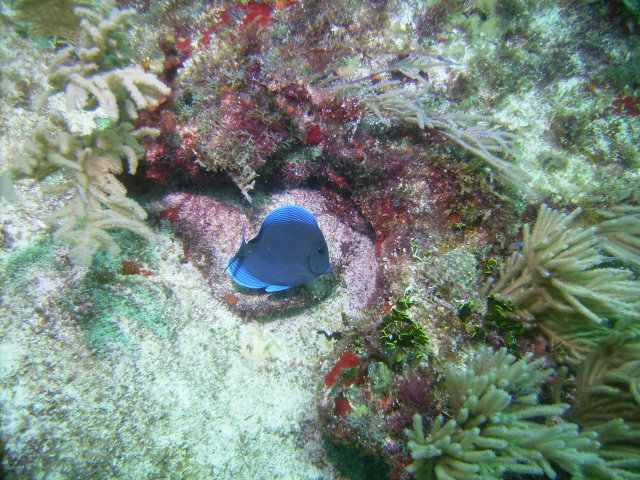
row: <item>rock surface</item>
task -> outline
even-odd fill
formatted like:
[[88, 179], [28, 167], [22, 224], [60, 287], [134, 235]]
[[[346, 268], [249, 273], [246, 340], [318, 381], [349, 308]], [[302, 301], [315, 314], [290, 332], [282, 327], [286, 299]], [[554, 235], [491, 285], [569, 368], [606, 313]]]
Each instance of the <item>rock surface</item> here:
[[[320, 193], [301, 189], [295, 189], [274, 196], [248, 217], [242, 208], [208, 194], [172, 193], [151, 205], [152, 209], [171, 221], [187, 246], [186, 256], [203, 274], [213, 291], [214, 297], [227, 304], [232, 311], [247, 320], [253, 319], [262, 320], [296, 315], [306, 308], [319, 304], [329, 297], [339, 297], [345, 313], [351, 317], [361, 316], [361, 312], [373, 300], [377, 282], [378, 267], [372, 240], [345, 223], [339, 214], [333, 211]], [[333, 272], [318, 278], [312, 287], [299, 287], [271, 294], [245, 288], [234, 283], [225, 269], [227, 262], [237, 251], [241, 243], [242, 225], [246, 226], [247, 241], [256, 235], [264, 218], [274, 209], [291, 204], [303, 206], [314, 214], [327, 242]]]

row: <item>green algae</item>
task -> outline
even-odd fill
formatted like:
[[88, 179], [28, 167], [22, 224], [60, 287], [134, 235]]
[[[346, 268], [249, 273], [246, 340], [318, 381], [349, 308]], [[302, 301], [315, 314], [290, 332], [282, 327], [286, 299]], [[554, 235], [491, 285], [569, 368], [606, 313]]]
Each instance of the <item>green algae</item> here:
[[[78, 32], [79, 28], [78, 20], [73, 11], [74, 6], [92, 6], [95, 2], [84, 0], [19, 0], [14, 3], [13, 7], [17, 10], [17, 19], [22, 22], [25, 22], [28, 33], [33, 36], [41, 38], [52, 37], [60, 37], [65, 40], [72, 40]], [[24, 28], [21, 24], [20, 28]]]
[[[88, 343], [98, 352], [105, 352], [111, 344], [120, 344], [130, 350], [134, 350], [135, 342], [122, 328], [118, 320], [126, 318], [153, 334], [166, 339], [169, 335], [169, 325], [165, 310], [167, 293], [153, 284], [149, 277], [123, 274], [123, 261], [130, 258], [142, 258], [147, 263], [153, 262], [153, 251], [138, 242], [135, 236], [125, 231], [117, 231], [113, 234], [124, 246], [122, 255], [116, 255], [106, 252], [97, 252], [94, 262], [82, 278], [69, 284], [61, 284], [65, 296], [54, 300], [72, 315], [86, 335]], [[0, 288], [4, 291], [11, 290], [13, 295], [26, 296], [42, 278], [65, 268], [58, 244], [49, 237], [7, 254], [2, 265], [3, 276], [0, 282]]]
[[25, 286], [29, 283], [28, 274], [34, 267], [44, 266], [51, 261], [53, 254], [53, 242], [49, 239], [44, 239], [19, 249], [11, 253], [5, 258], [1, 270], [5, 273], [0, 280], [0, 287], [7, 287], [11, 286], [17, 290], [21, 287]]
[[135, 348], [135, 341], [121, 328], [120, 319], [128, 319], [150, 333], [168, 339], [170, 328], [165, 309], [167, 292], [154, 286], [149, 276], [131, 274], [124, 274], [123, 262], [134, 257], [145, 263], [153, 263], [153, 253], [150, 248], [139, 244], [133, 235], [125, 231], [117, 231], [113, 234], [123, 246], [122, 255], [114, 255], [108, 252], [98, 252], [87, 274], [76, 284], [66, 306], [67, 309], [75, 314], [80, 326], [86, 334], [88, 343], [98, 352], [105, 352], [111, 344], [118, 343], [130, 350]]
[[413, 319], [407, 312], [415, 303], [406, 292], [403, 297], [397, 299], [396, 304], [388, 315], [383, 318], [384, 326], [380, 333], [380, 341], [383, 346], [384, 352], [392, 365], [405, 359], [409, 356], [414, 356], [421, 359], [424, 355], [423, 349], [428, 343], [428, 339], [421, 324]]

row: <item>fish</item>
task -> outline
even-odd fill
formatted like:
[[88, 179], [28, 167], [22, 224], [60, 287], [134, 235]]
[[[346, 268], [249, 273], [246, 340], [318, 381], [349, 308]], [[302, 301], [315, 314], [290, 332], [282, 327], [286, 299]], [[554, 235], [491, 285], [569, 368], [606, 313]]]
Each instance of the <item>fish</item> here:
[[227, 270], [235, 283], [251, 289], [263, 289], [267, 292], [276, 292], [303, 285], [310, 286], [317, 277], [332, 271], [327, 244], [315, 218], [311, 212], [301, 206], [287, 205], [272, 211], [264, 220], [257, 236], [249, 241], [245, 242], [245, 229], [243, 225], [242, 242], [238, 251], [227, 263]]

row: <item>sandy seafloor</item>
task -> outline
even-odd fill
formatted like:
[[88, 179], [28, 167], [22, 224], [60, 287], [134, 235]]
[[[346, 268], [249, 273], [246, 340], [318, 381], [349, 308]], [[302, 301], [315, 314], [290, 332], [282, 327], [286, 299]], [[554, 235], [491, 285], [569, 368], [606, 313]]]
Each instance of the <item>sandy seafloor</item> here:
[[[0, 305], [0, 433], [7, 479], [229, 479], [266, 480], [275, 478], [320, 480], [341, 478], [325, 457], [318, 420], [324, 378], [340, 352], [333, 349], [335, 342], [318, 333], [319, 328], [328, 332], [345, 329], [340, 312], [347, 312], [356, 322], [362, 322], [355, 299], [368, 300], [362, 286], [376, 279], [352, 279], [328, 299], [296, 315], [264, 322], [238, 318], [216, 297], [199, 269], [182, 256], [183, 246], [166, 221], [153, 225], [158, 241], [145, 247], [145, 256], [153, 266], [153, 276], [119, 277], [132, 290], [141, 285], [161, 314], [160, 327], [153, 329], [139, 320], [140, 308], [115, 308], [110, 313], [119, 341], [78, 322], [72, 307], [81, 308], [81, 299], [74, 290], [87, 272], [65, 260], [65, 246], [51, 243], [46, 218], [66, 200], [55, 191], [55, 182], [45, 186], [22, 180], [17, 184], [20, 200], [17, 204], [0, 203], [0, 261], [12, 282], [3, 284]], [[43, 112], [34, 111], [29, 100], [45, 84], [44, 68], [52, 53], [36, 47], [4, 25], [0, 33], [0, 130], [0, 170], [5, 169], [20, 152], [44, 116], [63, 109], [63, 99], [54, 97]], [[573, 95], [575, 84], [588, 85], [587, 74], [555, 86], [553, 93], [533, 90], [513, 100], [505, 116], [518, 112], [529, 133], [524, 149], [534, 153], [543, 141], [536, 138], [546, 127], [540, 119], [548, 105], [547, 96]], [[546, 176], [540, 171], [535, 180], [548, 197], [577, 199], [599, 190], [593, 168], [576, 155], [563, 171]], [[238, 223], [229, 234], [225, 248], [232, 249], [240, 243]], [[535, 28], [547, 32], [556, 13], [552, 8]], [[328, 236], [331, 256], [340, 256], [333, 228]], [[627, 186], [638, 178], [637, 167], [623, 171]], [[372, 255], [372, 243], [363, 242], [361, 255]], [[67, 119], [81, 126], [85, 118], [71, 115]], [[295, 197], [316, 194], [303, 190], [289, 193]], [[286, 203], [287, 198], [273, 198], [271, 205]], [[330, 228], [331, 218], [321, 218], [319, 223]]]
[[[292, 318], [263, 323], [241, 321], [216, 300], [197, 269], [181, 259], [182, 246], [169, 230], [159, 231], [157, 243], [148, 247], [156, 263], [153, 277], [144, 278], [150, 290], [157, 291], [167, 324], [166, 335], [160, 336], [124, 315], [117, 315], [118, 326], [127, 340], [126, 351], [121, 343], [109, 344], [99, 356], [88, 343], [86, 331], [56, 303], [74, 288], [74, 279], [84, 273], [59, 262], [60, 250], [50, 252], [49, 258], [19, 272], [20, 282], [3, 290], [0, 306], [0, 430], [4, 449], [11, 452], [11, 463], [6, 466], [7, 478], [23, 479], [140, 478], [213, 479], [335, 478], [332, 468], [324, 461], [317, 424], [317, 397], [323, 375], [330, 367], [331, 344], [316, 329], [339, 329], [340, 297]], [[3, 62], [13, 63], [10, 72], [16, 75], [34, 74], [29, 78], [2, 74], [1, 125], [1, 161], [4, 168], [20, 150], [40, 120], [40, 114], [32, 111], [16, 88], [16, 83], [44, 84], [43, 66], [50, 56], [31, 47], [30, 43], [3, 29], [0, 38]], [[15, 206], [2, 202], [0, 221], [5, 236], [12, 239], [10, 248], [2, 248], [2, 258], [49, 237], [44, 219], [58, 207], [59, 199], [27, 184], [19, 187], [21, 202]], [[240, 237], [229, 240], [239, 246]]]

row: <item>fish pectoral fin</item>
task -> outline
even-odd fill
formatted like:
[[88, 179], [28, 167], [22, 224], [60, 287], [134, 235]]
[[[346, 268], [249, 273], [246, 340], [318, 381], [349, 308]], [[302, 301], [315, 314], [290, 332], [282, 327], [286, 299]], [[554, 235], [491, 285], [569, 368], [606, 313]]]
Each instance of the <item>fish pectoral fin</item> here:
[[296, 284], [305, 285], [309, 286], [308, 285], [312, 283], [316, 279], [316, 275], [308, 271], [308, 269], [302, 269], [297, 273], [296, 278]]
[[265, 288], [265, 291], [270, 293], [275, 292], [282, 291], [291, 288], [290, 286], [274, 285], [270, 285]]

